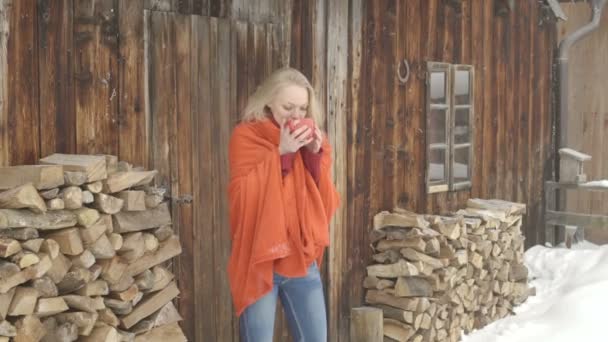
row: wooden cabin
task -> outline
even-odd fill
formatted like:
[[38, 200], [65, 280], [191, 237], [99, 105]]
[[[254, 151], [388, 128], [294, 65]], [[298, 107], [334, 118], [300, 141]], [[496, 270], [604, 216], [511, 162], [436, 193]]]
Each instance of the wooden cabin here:
[[[181, 324], [190, 341], [238, 341], [238, 322], [233, 312], [225, 267], [230, 251], [226, 188], [228, 179], [227, 146], [231, 132], [248, 97], [258, 83], [275, 68], [292, 65], [305, 73], [318, 91], [326, 116], [325, 126], [334, 147], [335, 180], [343, 201], [331, 228], [332, 243], [323, 268], [329, 317], [330, 341], [348, 341], [350, 308], [363, 304], [362, 282], [371, 252], [368, 239], [372, 218], [377, 212], [398, 207], [421, 213], [442, 213], [462, 207], [468, 198], [496, 198], [525, 203], [529, 207], [524, 226], [528, 246], [545, 242], [543, 182], [554, 178], [556, 149], [556, 112], [553, 64], [558, 38], [584, 22], [589, 10], [585, 3], [563, 4], [574, 21], [559, 25], [548, 3], [535, 0], [284, 0], [0, 0], [0, 165], [30, 164], [52, 153], [111, 154], [137, 165], [160, 171], [155, 183], [167, 188], [172, 204], [173, 226], [183, 243], [183, 253], [173, 264], [181, 293], [176, 303], [184, 320]], [[571, 105], [584, 115], [582, 120], [572, 117], [584, 151], [593, 155], [595, 162], [590, 168], [592, 177], [608, 177], [606, 100], [590, 90], [606, 88], [596, 73], [605, 73], [598, 49], [606, 49], [607, 23], [601, 32], [575, 48], [576, 98]], [[285, 320], [277, 318], [275, 341], [288, 341]], [[592, 198], [591, 207], [606, 208], [606, 198]], [[593, 63], [582, 61], [593, 53]]]

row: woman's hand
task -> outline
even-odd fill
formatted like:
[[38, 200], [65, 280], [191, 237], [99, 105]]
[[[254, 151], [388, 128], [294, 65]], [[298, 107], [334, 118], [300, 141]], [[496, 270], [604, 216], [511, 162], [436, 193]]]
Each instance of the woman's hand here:
[[282, 124], [280, 131], [280, 136], [279, 151], [280, 155], [297, 152], [302, 146], [306, 146], [310, 144], [314, 139], [312, 136], [310, 128], [306, 126], [301, 127], [297, 129], [292, 133], [290, 131], [288, 127], [286, 122]]
[[306, 146], [310, 151], [314, 153], [318, 153], [320, 150], [322, 145], [323, 139], [323, 134], [319, 127], [315, 125], [315, 134], [312, 141], [308, 144]]

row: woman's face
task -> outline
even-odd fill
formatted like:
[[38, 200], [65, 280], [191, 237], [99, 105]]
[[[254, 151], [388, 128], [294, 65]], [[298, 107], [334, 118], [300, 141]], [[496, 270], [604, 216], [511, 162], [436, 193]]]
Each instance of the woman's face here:
[[305, 88], [295, 85], [289, 85], [280, 89], [272, 102], [268, 104], [272, 114], [277, 123], [282, 126], [287, 121], [291, 119], [301, 119], [307, 116], [308, 104], [308, 92]]

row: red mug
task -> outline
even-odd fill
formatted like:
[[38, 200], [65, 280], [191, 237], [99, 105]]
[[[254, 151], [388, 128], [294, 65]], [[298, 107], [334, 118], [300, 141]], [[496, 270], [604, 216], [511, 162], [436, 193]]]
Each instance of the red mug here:
[[297, 124], [294, 124], [295, 120], [290, 120], [287, 122], [287, 126], [289, 129], [291, 133], [292, 133], [299, 128], [305, 126], [309, 127], [311, 131], [311, 133], [310, 137], [316, 137], [315, 126], [316, 126], [313, 119], [309, 118], [304, 118], [299, 120]]

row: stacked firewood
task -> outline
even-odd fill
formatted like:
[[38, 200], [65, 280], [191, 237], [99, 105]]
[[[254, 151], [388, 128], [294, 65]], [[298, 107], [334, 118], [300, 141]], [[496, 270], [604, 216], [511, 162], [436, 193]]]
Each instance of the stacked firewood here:
[[0, 167], [0, 341], [30, 342], [107, 341], [186, 341], [178, 324], [181, 318], [172, 302], [179, 293], [173, 276], [164, 263], [181, 253], [181, 244], [173, 232], [170, 211], [162, 189], [150, 185], [158, 172], [134, 168], [126, 162], [119, 162], [115, 156], [53, 154], [40, 160], [40, 165]]
[[408, 341], [459, 341], [463, 331], [467, 333], [510, 314], [514, 306], [524, 302], [533, 291], [527, 285], [527, 268], [523, 265], [524, 238], [521, 233], [522, 216], [525, 212], [525, 205], [497, 200], [470, 199], [466, 208], [450, 216], [420, 215], [397, 209], [392, 213], [382, 212], [374, 217], [374, 229], [371, 234], [374, 264], [367, 267], [367, 276], [363, 284], [366, 289], [366, 302], [382, 310], [385, 340]]

